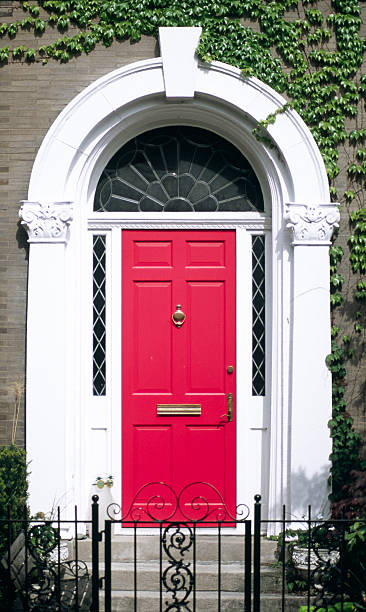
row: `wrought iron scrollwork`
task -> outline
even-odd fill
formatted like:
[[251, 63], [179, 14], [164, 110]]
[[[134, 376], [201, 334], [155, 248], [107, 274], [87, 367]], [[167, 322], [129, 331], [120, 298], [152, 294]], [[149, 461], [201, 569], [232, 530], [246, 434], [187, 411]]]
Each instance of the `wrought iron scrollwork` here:
[[63, 552], [60, 547], [60, 534], [58, 529], [52, 526], [50, 521], [33, 525], [24, 535], [24, 547], [22, 554], [25, 575], [21, 595], [27, 610], [37, 612], [48, 612], [52, 610], [59, 612], [78, 609], [86, 593], [90, 577], [87, 565], [82, 560], [63, 560]]
[[59, 532], [48, 522], [45, 523], [33, 525], [26, 534], [26, 541], [27, 553], [25, 553], [25, 564], [28, 570], [25, 578], [24, 591], [29, 610], [35, 610], [42, 612], [50, 609], [55, 596], [55, 586], [57, 583], [57, 572], [54, 564], [49, 562], [49, 556], [59, 543]]
[[219, 490], [214, 486], [206, 482], [198, 481], [187, 484], [177, 494], [171, 486], [163, 482], [153, 482], [145, 484], [138, 490], [129, 506], [127, 511], [123, 514], [120, 506], [116, 503], [110, 504], [107, 509], [107, 515], [112, 520], [119, 520], [126, 523], [135, 523], [147, 521], [157, 522], [173, 521], [193, 523], [212, 522], [212, 523], [233, 521], [237, 522], [243, 522], [248, 518], [250, 511], [248, 506], [244, 504], [237, 505], [235, 509], [228, 508]]
[[155, 525], [161, 529], [160, 541], [162, 553], [162, 562], [161, 587], [165, 594], [165, 612], [192, 612], [191, 596], [195, 585], [194, 554], [195, 547], [196, 527], [224, 525], [230, 526], [245, 522], [249, 515], [249, 507], [243, 504], [233, 508], [228, 508], [223, 497], [216, 487], [206, 482], [196, 481], [186, 485], [177, 494], [171, 486], [163, 482], [153, 482], [145, 484], [138, 490], [126, 511], [122, 512], [121, 507], [115, 503], [108, 505], [107, 514], [112, 521], [120, 521], [125, 527]]
[[185, 555], [189, 552], [193, 545], [194, 541], [194, 534], [192, 529], [187, 525], [179, 523], [173, 523], [164, 529], [162, 536], [162, 543], [163, 549], [167, 556], [168, 564], [162, 575], [162, 583], [165, 588], [167, 594], [171, 596], [172, 601], [166, 603], [166, 612], [181, 611], [191, 612], [189, 605], [189, 597], [192, 591], [194, 583], [194, 576], [191, 569], [191, 563], [187, 561]]

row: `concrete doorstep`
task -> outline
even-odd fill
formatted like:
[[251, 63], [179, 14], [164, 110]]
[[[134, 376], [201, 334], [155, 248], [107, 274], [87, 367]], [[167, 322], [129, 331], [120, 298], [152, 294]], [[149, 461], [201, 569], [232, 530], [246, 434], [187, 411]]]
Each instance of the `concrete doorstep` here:
[[[218, 540], [216, 536], [198, 534], [196, 540], [196, 568], [195, 572], [196, 588], [195, 592], [196, 612], [244, 612], [244, 536], [222, 535], [221, 542], [220, 602], [219, 604], [218, 550]], [[137, 612], [160, 612], [160, 590], [159, 567], [160, 550], [158, 536], [138, 535], [136, 549], [136, 594]], [[113, 536], [111, 573], [112, 587], [112, 612], [133, 612], [135, 596], [134, 585], [135, 578], [134, 545], [133, 536]], [[277, 543], [263, 538], [261, 542], [261, 612], [282, 612], [282, 572], [276, 561], [274, 553]], [[173, 586], [174, 580], [182, 589], [177, 592], [177, 600], [182, 601], [185, 595], [184, 587], [189, 584], [189, 573], [193, 571], [192, 549], [190, 547], [183, 556], [176, 555], [174, 549], [169, 549], [175, 559], [189, 565], [186, 571], [173, 565], [167, 572], [167, 584]], [[289, 594], [285, 589], [285, 612], [298, 612], [300, 605], [306, 604], [306, 596]], [[91, 561], [91, 542], [87, 540], [79, 542], [79, 558]], [[174, 604], [173, 593], [163, 586], [161, 611], [166, 610], [169, 604]], [[178, 609], [193, 611], [193, 590], [187, 596], [186, 606]], [[164, 550], [162, 565], [163, 575], [169, 566], [169, 558]], [[103, 549], [101, 548], [100, 576], [104, 576]], [[104, 590], [100, 594], [100, 610], [104, 611]]]

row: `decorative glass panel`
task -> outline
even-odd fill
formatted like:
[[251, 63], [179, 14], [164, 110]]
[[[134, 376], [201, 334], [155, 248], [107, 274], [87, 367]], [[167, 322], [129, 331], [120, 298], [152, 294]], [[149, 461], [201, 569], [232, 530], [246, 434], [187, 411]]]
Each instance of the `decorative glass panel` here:
[[106, 239], [105, 235], [95, 235], [93, 238], [93, 395], [102, 396], [106, 394]]
[[264, 211], [262, 192], [257, 178], [249, 162], [236, 147], [217, 135], [204, 129], [182, 126], [172, 126], [152, 130], [136, 137], [121, 148], [110, 161], [102, 174], [97, 187], [94, 203], [94, 210], [100, 212], [151, 212], [174, 211], [178, 212], [241, 211]]
[[256, 396], [265, 396], [265, 238], [262, 234], [258, 236], [252, 236], [252, 318], [253, 322], [252, 333], [252, 394]]

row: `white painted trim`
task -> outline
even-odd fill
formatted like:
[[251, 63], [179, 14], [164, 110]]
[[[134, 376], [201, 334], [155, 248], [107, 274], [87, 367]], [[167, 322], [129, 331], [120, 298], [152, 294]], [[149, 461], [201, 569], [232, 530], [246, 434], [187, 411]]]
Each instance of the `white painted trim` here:
[[[44, 139], [33, 166], [28, 195], [30, 203], [73, 202], [74, 216], [68, 244], [31, 244], [29, 271], [28, 327], [27, 442], [34, 472], [31, 505], [37, 510], [41, 499], [44, 511], [52, 502], [54, 493], [51, 488], [41, 494], [37, 485], [46, 458], [49, 471], [60, 476], [57, 484], [72, 492], [72, 503], [78, 503], [81, 513], [87, 502], [89, 481], [86, 453], [99, 451], [85, 439], [92, 423], [101, 423], [100, 427], [106, 427], [105, 450], [106, 462], [116, 462], [121, 447], [115, 428], [120, 429], [119, 417], [114, 414], [120, 391], [115, 388], [103, 410], [102, 403], [90, 401], [90, 388], [85, 365], [90, 344], [86, 327], [90, 322], [90, 314], [86, 315], [90, 298], [90, 286], [85, 278], [90, 268], [87, 233], [88, 221], [91, 230], [109, 232], [111, 263], [114, 267], [120, 245], [117, 236], [121, 227], [233, 227], [240, 233], [268, 230], [268, 218], [272, 215], [272, 348], [270, 433], [270, 462], [268, 512], [270, 516], [279, 515], [282, 502], [290, 499], [291, 465], [300, 465], [302, 460], [295, 445], [290, 446], [301, 428], [292, 417], [302, 391], [301, 405], [308, 405], [307, 419], [315, 422], [317, 415], [309, 402], [319, 388], [322, 397], [330, 399], [330, 376], [322, 359], [312, 373], [312, 385], [302, 384], [301, 372], [321, 335], [320, 346], [327, 348], [329, 341], [328, 323], [329, 319], [326, 255], [322, 255], [320, 269], [321, 299], [307, 301], [307, 311], [295, 300], [293, 276], [300, 269], [304, 286], [312, 287], [312, 271], [318, 252], [314, 245], [298, 247], [311, 257], [312, 266], [298, 266], [284, 222], [285, 202], [321, 208], [329, 205], [329, 190], [324, 164], [310, 132], [296, 112], [291, 109], [277, 116], [275, 123], [267, 128], [275, 146], [269, 149], [256, 140], [251, 131], [259, 121], [283, 106], [286, 100], [255, 78], [243, 79], [239, 69], [216, 62], [206, 65], [198, 62], [194, 87], [196, 95], [183, 102], [166, 101], [167, 74], [162, 57], [125, 66], [102, 77], [83, 91], [61, 112]], [[233, 214], [168, 216], [165, 212], [159, 219], [147, 214], [143, 222], [135, 215], [104, 215], [101, 219], [92, 210], [94, 192], [101, 173], [108, 161], [119, 148], [138, 133], [160, 126], [177, 124], [196, 126], [211, 130], [232, 142], [247, 157], [259, 179], [265, 199], [265, 215]], [[43, 413], [47, 413], [49, 405], [48, 384], [42, 389], [42, 377], [59, 390], [57, 398], [59, 431], [63, 433], [55, 456], [52, 429], [45, 435], [41, 426]], [[55, 319], [63, 322], [57, 343], [48, 342], [47, 349], [40, 352], [36, 338], [43, 333], [43, 322]], [[301, 358], [302, 351], [290, 351], [291, 343], [301, 341], [300, 329], [305, 326], [308, 330], [307, 357]], [[57, 288], [51, 295], [41, 286], [46, 268], [59, 282], [52, 281]], [[325, 413], [330, 413], [328, 402], [324, 407], [322, 433], [327, 429]], [[113, 335], [111, 347], [115, 356], [117, 342]], [[181, 87], [191, 88], [185, 75]], [[318, 319], [315, 327], [306, 324], [314, 318]], [[321, 450], [322, 462], [328, 449]], [[112, 358], [114, 368], [121, 368]], [[246, 266], [244, 257], [240, 265]]]
[[[110, 360], [111, 380], [111, 392], [112, 396], [111, 400], [112, 430], [112, 454], [111, 459], [115, 480], [115, 487], [113, 493], [116, 497], [117, 502], [121, 500], [120, 493], [122, 489], [122, 467], [121, 463], [122, 453], [122, 413], [121, 409], [112, 409], [117, 406], [121, 408], [122, 404], [122, 321], [121, 315], [122, 311], [122, 262], [121, 258], [122, 250], [122, 235], [121, 228], [117, 227], [112, 229], [111, 262], [111, 272], [112, 278], [121, 280], [112, 284], [110, 300], [113, 305], [113, 311], [110, 316], [110, 327], [113, 332], [111, 342], [111, 356]], [[112, 385], [112, 379], [117, 382]]]
[[234, 229], [238, 227], [244, 227], [249, 230], [263, 231], [265, 229], [271, 229], [271, 220], [265, 215], [261, 213], [218, 213], [212, 212], [209, 217], [206, 213], [170, 213], [165, 213], [123, 213], [119, 214], [113, 213], [95, 213], [89, 216], [88, 225], [90, 229], [101, 229], [117, 227], [128, 229], [139, 229], [143, 224], [144, 229], [196, 229]]
[[[150, 128], [146, 117], [139, 129], [136, 121], [140, 103], [146, 102], [145, 110], [149, 110], [148, 96], [159, 96], [164, 90], [164, 84], [161, 58], [135, 63], [117, 70], [99, 79], [80, 94], [65, 108], [56, 120], [43, 141], [33, 167], [29, 190], [29, 200], [42, 201], [52, 201], [75, 200], [64, 196], [78, 192], [75, 182], [86, 169], [90, 161], [90, 156], [98, 145], [98, 157], [102, 154], [104, 148], [113, 142], [113, 136], [120, 133], [123, 111], [130, 102], [137, 104], [124, 119], [136, 115], [133, 121], [134, 131], [143, 131]], [[329, 201], [329, 188], [323, 162], [310, 132], [295, 111], [289, 110], [278, 116], [276, 122], [269, 127], [270, 134], [280, 151], [287, 171], [282, 173], [287, 174], [288, 200], [305, 202], [315, 204]], [[254, 78], [242, 80], [240, 70], [217, 62], [212, 62], [209, 67], [202, 65], [198, 71], [196, 89], [197, 101], [187, 102], [189, 108], [199, 111], [200, 100], [207, 102], [214, 100], [213, 107], [230, 104], [232, 114], [240, 113], [242, 129], [254, 127], [256, 123], [285, 104], [285, 100], [270, 88]], [[165, 114], [168, 126], [174, 116], [180, 123], [186, 113], [186, 104], [166, 106], [161, 98], [153, 104], [155, 112], [162, 110], [155, 119], [155, 125], [159, 125]], [[256, 148], [263, 155], [270, 156], [276, 167], [280, 164], [276, 153], [267, 150], [257, 142]], [[252, 135], [248, 144], [249, 158], [255, 139]], [[125, 141], [130, 138], [128, 123], [124, 128]], [[213, 130], [215, 117], [211, 119], [206, 116], [206, 121]], [[119, 137], [119, 143], [115, 145], [115, 151], [123, 144]], [[52, 164], [55, 157], [59, 160], [56, 167]]]

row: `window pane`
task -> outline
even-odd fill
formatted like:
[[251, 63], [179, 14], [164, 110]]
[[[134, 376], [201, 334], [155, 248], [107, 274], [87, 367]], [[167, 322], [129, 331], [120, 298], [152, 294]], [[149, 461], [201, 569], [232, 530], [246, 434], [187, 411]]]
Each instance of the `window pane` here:
[[106, 395], [106, 290], [106, 239], [105, 235], [95, 235], [93, 238], [93, 395], [102, 396]]
[[152, 130], [136, 137], [121, 148], [110, 161], [104, 170], [97, 186], [94, 203], [94, 212], [155, 212], [174, 211], [178, 212], [241, 211], [264, 211], [262, 192], [257, 178], [249, 162], [236, 147], [212, 132], [198, 128], [183, 126], [172, 126]]
[[265, 238], [262, 234], [261, 236], [252, 236], [252, 319], [253, 323], [252, 332], [252, 394], [255, 396], [265, 396]]

